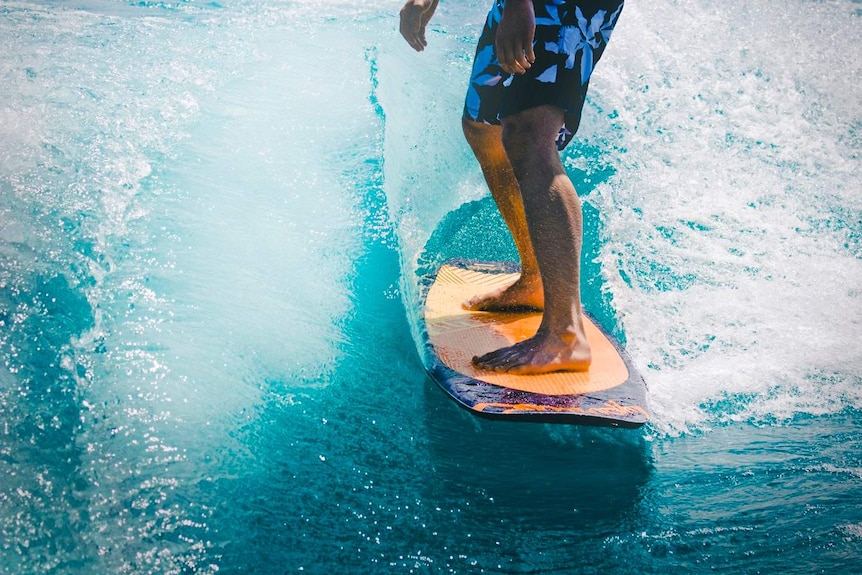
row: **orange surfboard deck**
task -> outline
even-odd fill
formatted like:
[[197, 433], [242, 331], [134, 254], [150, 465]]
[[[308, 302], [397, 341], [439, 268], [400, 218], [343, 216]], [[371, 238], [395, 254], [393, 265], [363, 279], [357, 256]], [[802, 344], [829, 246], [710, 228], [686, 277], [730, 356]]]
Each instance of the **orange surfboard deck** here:
[[472, 357], [527, 339], [535, 333], [541, 320], [541, 312], [476, 312], [464, 310], [460, 305], [479, 293], [486, 293], [513, 283], [519, 275], [517, 264], [502, 262], [480, 262], [464, 260], [450, 260], [441, 267], [427, 292], [424, 305], [426, 365], [431, 376], [458, 403], [479, 415], [502, 418], [595, 425], [638, 427], [648, 420], [646, 387], [642, 377], [636, 372], [621, 345], [585, 312], [584, 321], [592, 356], [591, 368], [585, 372], [557, 372], [548, 374], [524, 376], [482, 370], [472, 364]]

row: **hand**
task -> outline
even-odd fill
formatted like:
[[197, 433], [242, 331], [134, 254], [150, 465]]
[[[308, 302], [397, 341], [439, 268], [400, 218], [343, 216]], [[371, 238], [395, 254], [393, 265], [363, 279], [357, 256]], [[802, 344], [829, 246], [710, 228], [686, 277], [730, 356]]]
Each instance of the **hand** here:
[[535, 15], [531, 0], [508, 0], [505, 5], [500, 23], [496, 34], [495, 45], [498, 62], [504, 71], [511, 74], [524, 74], [535, 60], [533, 49], [533, 43], [535, 31]]
[[400, 33], [415, 51], [421, 52], [427, 45], [425, 34], [426, 26], [435, 12], [439, 0], [408, 0], [400, 12]]

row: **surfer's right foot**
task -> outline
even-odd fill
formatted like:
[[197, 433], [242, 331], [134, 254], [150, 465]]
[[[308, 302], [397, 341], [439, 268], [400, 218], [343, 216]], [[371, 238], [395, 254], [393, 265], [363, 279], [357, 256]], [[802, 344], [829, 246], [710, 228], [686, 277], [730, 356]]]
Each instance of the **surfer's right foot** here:
[[473, 358], [472, 362], [475, 366], [485, 370], [510, 373], [516, 375], [534, 375], [562, 371], [582, 372], [588, 370], [591, 362], [591, 351], [581, 324], [557, 334], [540, 328], [536, 335], [511, 346], [499, 349]]
[[462, 304], [463, 308], [470, 311], [501, 311], [542, 310], [544, 306], [544, 296], [540, 279], [531, 279], [521, 276], [513, 283], [508, 286], [475, 297]]

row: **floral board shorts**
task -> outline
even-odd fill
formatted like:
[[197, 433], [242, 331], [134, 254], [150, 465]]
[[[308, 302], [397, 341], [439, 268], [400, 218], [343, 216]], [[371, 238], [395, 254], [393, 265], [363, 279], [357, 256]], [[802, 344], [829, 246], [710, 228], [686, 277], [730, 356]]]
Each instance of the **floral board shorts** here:
[[499, 126], [502, 118], [540, 105], [553, 105], [565, 110], [565, 123], [557, 139], [557, 146], [560, 151], [570, 142], [578, 128], [591, 74], [606, 46], [623, 7], [623, 0], [533, 0], [536, 24], [533, 48], [536, 59], [524, 74], [506, 74], [500, 67], [496, 56], [494, 42], [505, 0], [495, 0], [477, 46], [463, 114], [470, 120]]

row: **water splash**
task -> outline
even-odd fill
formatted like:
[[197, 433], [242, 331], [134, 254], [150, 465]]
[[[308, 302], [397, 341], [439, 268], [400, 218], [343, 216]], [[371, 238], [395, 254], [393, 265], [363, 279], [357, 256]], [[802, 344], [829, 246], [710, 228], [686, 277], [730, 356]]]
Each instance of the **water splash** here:
[[[602, 210], [608, 240], [601, 255], [615, 302], [629, 334], [633, 353], [648, 373], [660, 430], [671, 431], [725, 419], [726, 414], [708, 409], [715, 398], [754, 394], [757, 398], [732, 418], [786, 417], [795, 412], [816, 413], [860, 405], [857, 385], [862, 356], [851, 343], [860, 337], [859, 294], [854, 286], [862, 276], [858, 255], [862, 206], [852, 184], [859, 174], [859, 146], [851, 143], [849, 132], [860, 117], [859, 88], [850, 78], [859, 74], [850, 4], [807, 4], [800, 13], [805, 27], [772, 2], [748, 3], [680, 15], [670, 3], [642, 11], [638, 5], [627, 6], [629, 21], [646, 22], [676, 14], [674, 31], [658, 26], [621, 26], [615, 39], [618, 57], [609, 59], [596, 93], [614, 130], [604, 136], [620, 174], [590, 199]], [[827, 26], [837, 42], [823, 44], [821, 32]], [[695, 23], [706, 15], [709, 26]]]

